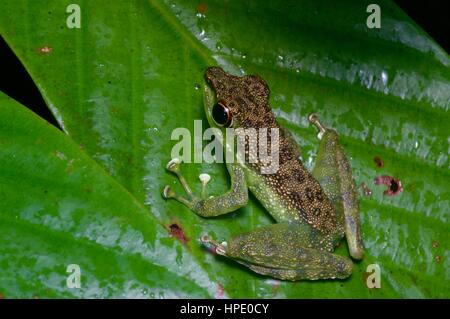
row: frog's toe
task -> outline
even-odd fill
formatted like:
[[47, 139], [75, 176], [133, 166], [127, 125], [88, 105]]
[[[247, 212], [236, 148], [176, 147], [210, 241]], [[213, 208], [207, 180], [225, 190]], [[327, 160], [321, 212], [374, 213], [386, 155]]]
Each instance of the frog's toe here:
[[206, 185], [211, 179], [211, 176], [210, 175], [206, 173], [203, 173], [199, 175], [199, 180], [200, 180], [202, 184]]
[[206, 192], [206, 186], [211, 179], [211, 177], [210, 175], [206, 173], [203, 173], [199, 175], [199, 178], [202, 185], [201, 195], [204, 200], [207, 197]]
[[177, 158], [173, 158], [167, 163], [166, 168], [169, 171], [175, 174], [182, 185], [187, 194], [188, 194], [189, 198], [192, 198], [192, 192], [187, 182], [183, 176], [181, 172], [181, 168], [180, 167], [182, 162], [181, 159]]
[[173, 158], [167, 163], [166, 168], [168, 170], [175, 173], [179, 171], [179, 168], [182, 162], [179, 158]]
[[190, 200], [176, 194], [169, 185], [166, 185], [163, 190], [162, 192], [162, 196], [166, 199], [174, 199], [179, 202], [183, 204], [189, 208], [190, 209], [192, 209], [194, 206], [196, 202], [195, 200]]
[[308, 118], [309, 122], [315, 124], [313, 123], [319, 122], [320, 124], [319, 119], [319, 117], [317, 113], [313, 112], [314, 113], [310, 113], [308, 116]]
[[319, 140], [322, 139], [323, 134], [326, 132], [326, 129], [322, 124], [319, 119], [319, 116], [315, 113], [310, 113], [308, 117], [309, 122], [313, 124], [318, 130], [318, 134], [317, 137]]
[[165, 199], [173, 198], [175, 197], [175, 193], [169, 185], [166, 185], [163, 190], [162, 194]]
[[228, 244], [225, 241], [221, 243], [220, 244], [215, 241], [209, 236], [205, 234], [206, 235], [201, 236], [200, 241], [204, 244], [211, 247], [212, 246], [213, 247], [216, 254], [225, 256], [226, 254], [226, 248]]

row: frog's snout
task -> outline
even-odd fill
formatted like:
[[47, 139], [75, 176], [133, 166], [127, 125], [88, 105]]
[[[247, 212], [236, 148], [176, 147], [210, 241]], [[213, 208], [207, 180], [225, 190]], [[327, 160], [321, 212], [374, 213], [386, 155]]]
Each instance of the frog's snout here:
[[227, 78], [227, 74], [222, 68], [214, 66], [213, 67], [209, 67], [205, 72], [205, 76], [206, 82], [210, 85], [215, 88], [218, 82], [221, 82], [221, 79]]
[[221, 68], [216, 66], [211, 66], [213, 67], [208, 67], [205, 73], [208, 80], [209, 79], [218, 77], [222, 77], [225, 75], [225, 71]]

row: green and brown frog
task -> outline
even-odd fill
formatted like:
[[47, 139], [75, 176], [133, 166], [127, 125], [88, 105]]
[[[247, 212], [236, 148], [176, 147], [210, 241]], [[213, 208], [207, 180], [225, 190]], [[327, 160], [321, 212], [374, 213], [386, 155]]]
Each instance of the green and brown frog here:
[[[320, 124], [317, 114], [310, 114], [309, 121], [318, 129], [320, 142], [315, 166], [311, 173], [306, 170], [301, 161], [299, 147], [289, 133], [279, 125], [269, 105], [269, 88], [265, 81], [257, 76], [234, 76], [217, 67], [209, 67], [205, 73], [206, 82], [204, 99], [206, 116], [211, 126], [217, 128], [225, 135], [226, 128], [256, 128], [279, 129], [279, 136], [276, 140], [268, 133], [268, 143], [277, 143], [278, 157], [278, 170], [270, 174], [262, 174], [261, 169], [264, 164], [260, 161], [235, 160], [231, 163], [226, 163], [231, 180], [231, 187], [224, 195], [210, 197], [206, 196], [205, 188], [210, 176], [205, 174], [199, 175], [203, 185], [202, 195], [198, 196], [194, 195], [180, 171], [181, 160], [173, 159], [167, 164], [167, 169], [176, 174], [187, 194], [187, 198], [178, 195], [168, 185], [164, 189], [163, 194], [165, 198], [174, 198], [202, 217], [212, 217], [232, 212], [247, 204], [249, 189], [275, 219], [275, 224], [258, 228], [246, 233], [238, 235], [220, 244], [205, 235], [201, 239], [205, 244], [212, 245], [217, 253], [239, 262], [257, 273], [284, 280], [306, 280], [345, 278], [351, 275], [353, 262], [349, 258], [331, 253], [345, 234], [351, 257], [357, 260], [363, 258], [364, 250], [361, 237], [358, 200], [358, 194], [352, 177], [351, 168], [335, 131]], [[230, 149], [235, 147], [224, 142], [223, 147]]]

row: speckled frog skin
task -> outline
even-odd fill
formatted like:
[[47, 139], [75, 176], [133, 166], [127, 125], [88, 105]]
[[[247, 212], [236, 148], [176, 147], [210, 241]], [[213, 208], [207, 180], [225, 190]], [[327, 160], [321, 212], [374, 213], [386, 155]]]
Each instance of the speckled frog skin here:
[[[353, 262], [349, 258], [331, 253], [345, 234], [351, 256], [355, 259], [361, 259], [363, 255], [363, 247], [360, 228], [358, 198], [349, 163], [339, 142], [338, 135], [334, 130], [326, 128], [320, 123], [317, 115], [311, 114], [308, 119], [319, 131], [320, 143], [315, 166], [311, 173], [304, 168], [300, 158], [300, 148], [288, 132], [279, 125], [269, 105], [269, 89], [265, 81], [257, 76], [247, 76], [239, 77], [228, 74], [219, 67], [209, 67], [205, 73], [205, 111], [210, 125], [219, 129], [223, 135], [226, 128], [268, 128], [268, 143], [278, 143], [279, 170], [271, 174], [261, 174], [261, 167], [265, 164], [260, 161], [236, 161], [226, 164], [231, 178], [231, 189], [221, 196], [206, 197], [206, 186], [210, 177], [205, 174], [200, 175], [203, 188], [201, 196], [194, 196], [182, 174], [179, 160], [173, 159], [167, 164], [167, 169], [176, 174], [187, 194], [187, 198], [178, 195], [168, 185], [164, 189], [163, 194], [165, 198], [173, 198], [184, 204], [197, 214], [204, 217], [213, 217], [231, 212], [247, 204], [249, 189], [273, 217], [277, 223], [241, 234], [219, 244], [206, 235], [200, 239], [206, 244], [214, 246], [216, 252], [246, 266], [257, 273], [284, 280], [306, 280], [345, 278], [351, 275]], [[271, 128], [279, 128], [279, 139], [274, 139], [271, 135]], [[258, 148], [260, 142], [258, 137], [257, 142]], [[232, 146], [222, 145], [226, 148]]]

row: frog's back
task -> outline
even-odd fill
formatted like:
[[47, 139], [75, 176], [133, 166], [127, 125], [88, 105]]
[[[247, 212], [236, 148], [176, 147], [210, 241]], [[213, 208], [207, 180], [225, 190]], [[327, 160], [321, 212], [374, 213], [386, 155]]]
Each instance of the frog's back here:
[[[253, 189], [259, 190], [255, 194], [277, 220], [282, 221], [302, 220], [326, 235], [332, 235], [343, 232], [338, 224], [335, 211], [320, 185], [304, 167], [299, 157], [299, 146], [278, 123], [268, 102], [269, 98], [269, 89], [265, 81], [257, 76], [247, 76], [239, 77], [231, 75], [216, 67], [210, 67], [206, 73], [206, 78], [215, 89], [218, 100], [222, 101], [231, 111], [233, 115], [233, 128], [256, 129], [267, 128], [268, 144], [268, 149], [278, 149], [271, 146], [271, 128], [278, 128], [279, 136], [278, 142], [279, 158], [279, 168], [274, 174], [261, 174], [262, 162], [259, 157], [246, 163], [252, 174], [258, 182], [254, 182]], [[264, 197], [267, 192], [274, 194], [276, 205], [271, 205], [270, 200]], [[257, 135], [257, 155], [259, 152], [259, 135]], [[252, 154], [246, 146], [246, 153]], [[264, 185], [256, 185], [260, 182]]]
[[[275, 127], [279, 129], [278, 158], [279, 162], [277, 171], [272, 174], [262, 174], [261, 177], [264, 186], [275, 194], [275, 200], [286, 209], [273, 211], [271, 213], [275, 218], [289, 221], [296, 220], [300, 220], [309, 224], [323, 233], [333, 235], [340, 231], [335, 210], [319, 183], [304, 166], [300, 159], [299, 148], [298, 144], [292, 139], [284, 129], [279, 126], [272, 113], [274, 121], [271, 127]], [[258, 160], [257, 162], [249, 165], [256, 174], [261, 171], [263, 164]], [[278, 214], [283, 214], [286, 216], [275, 216]]]

